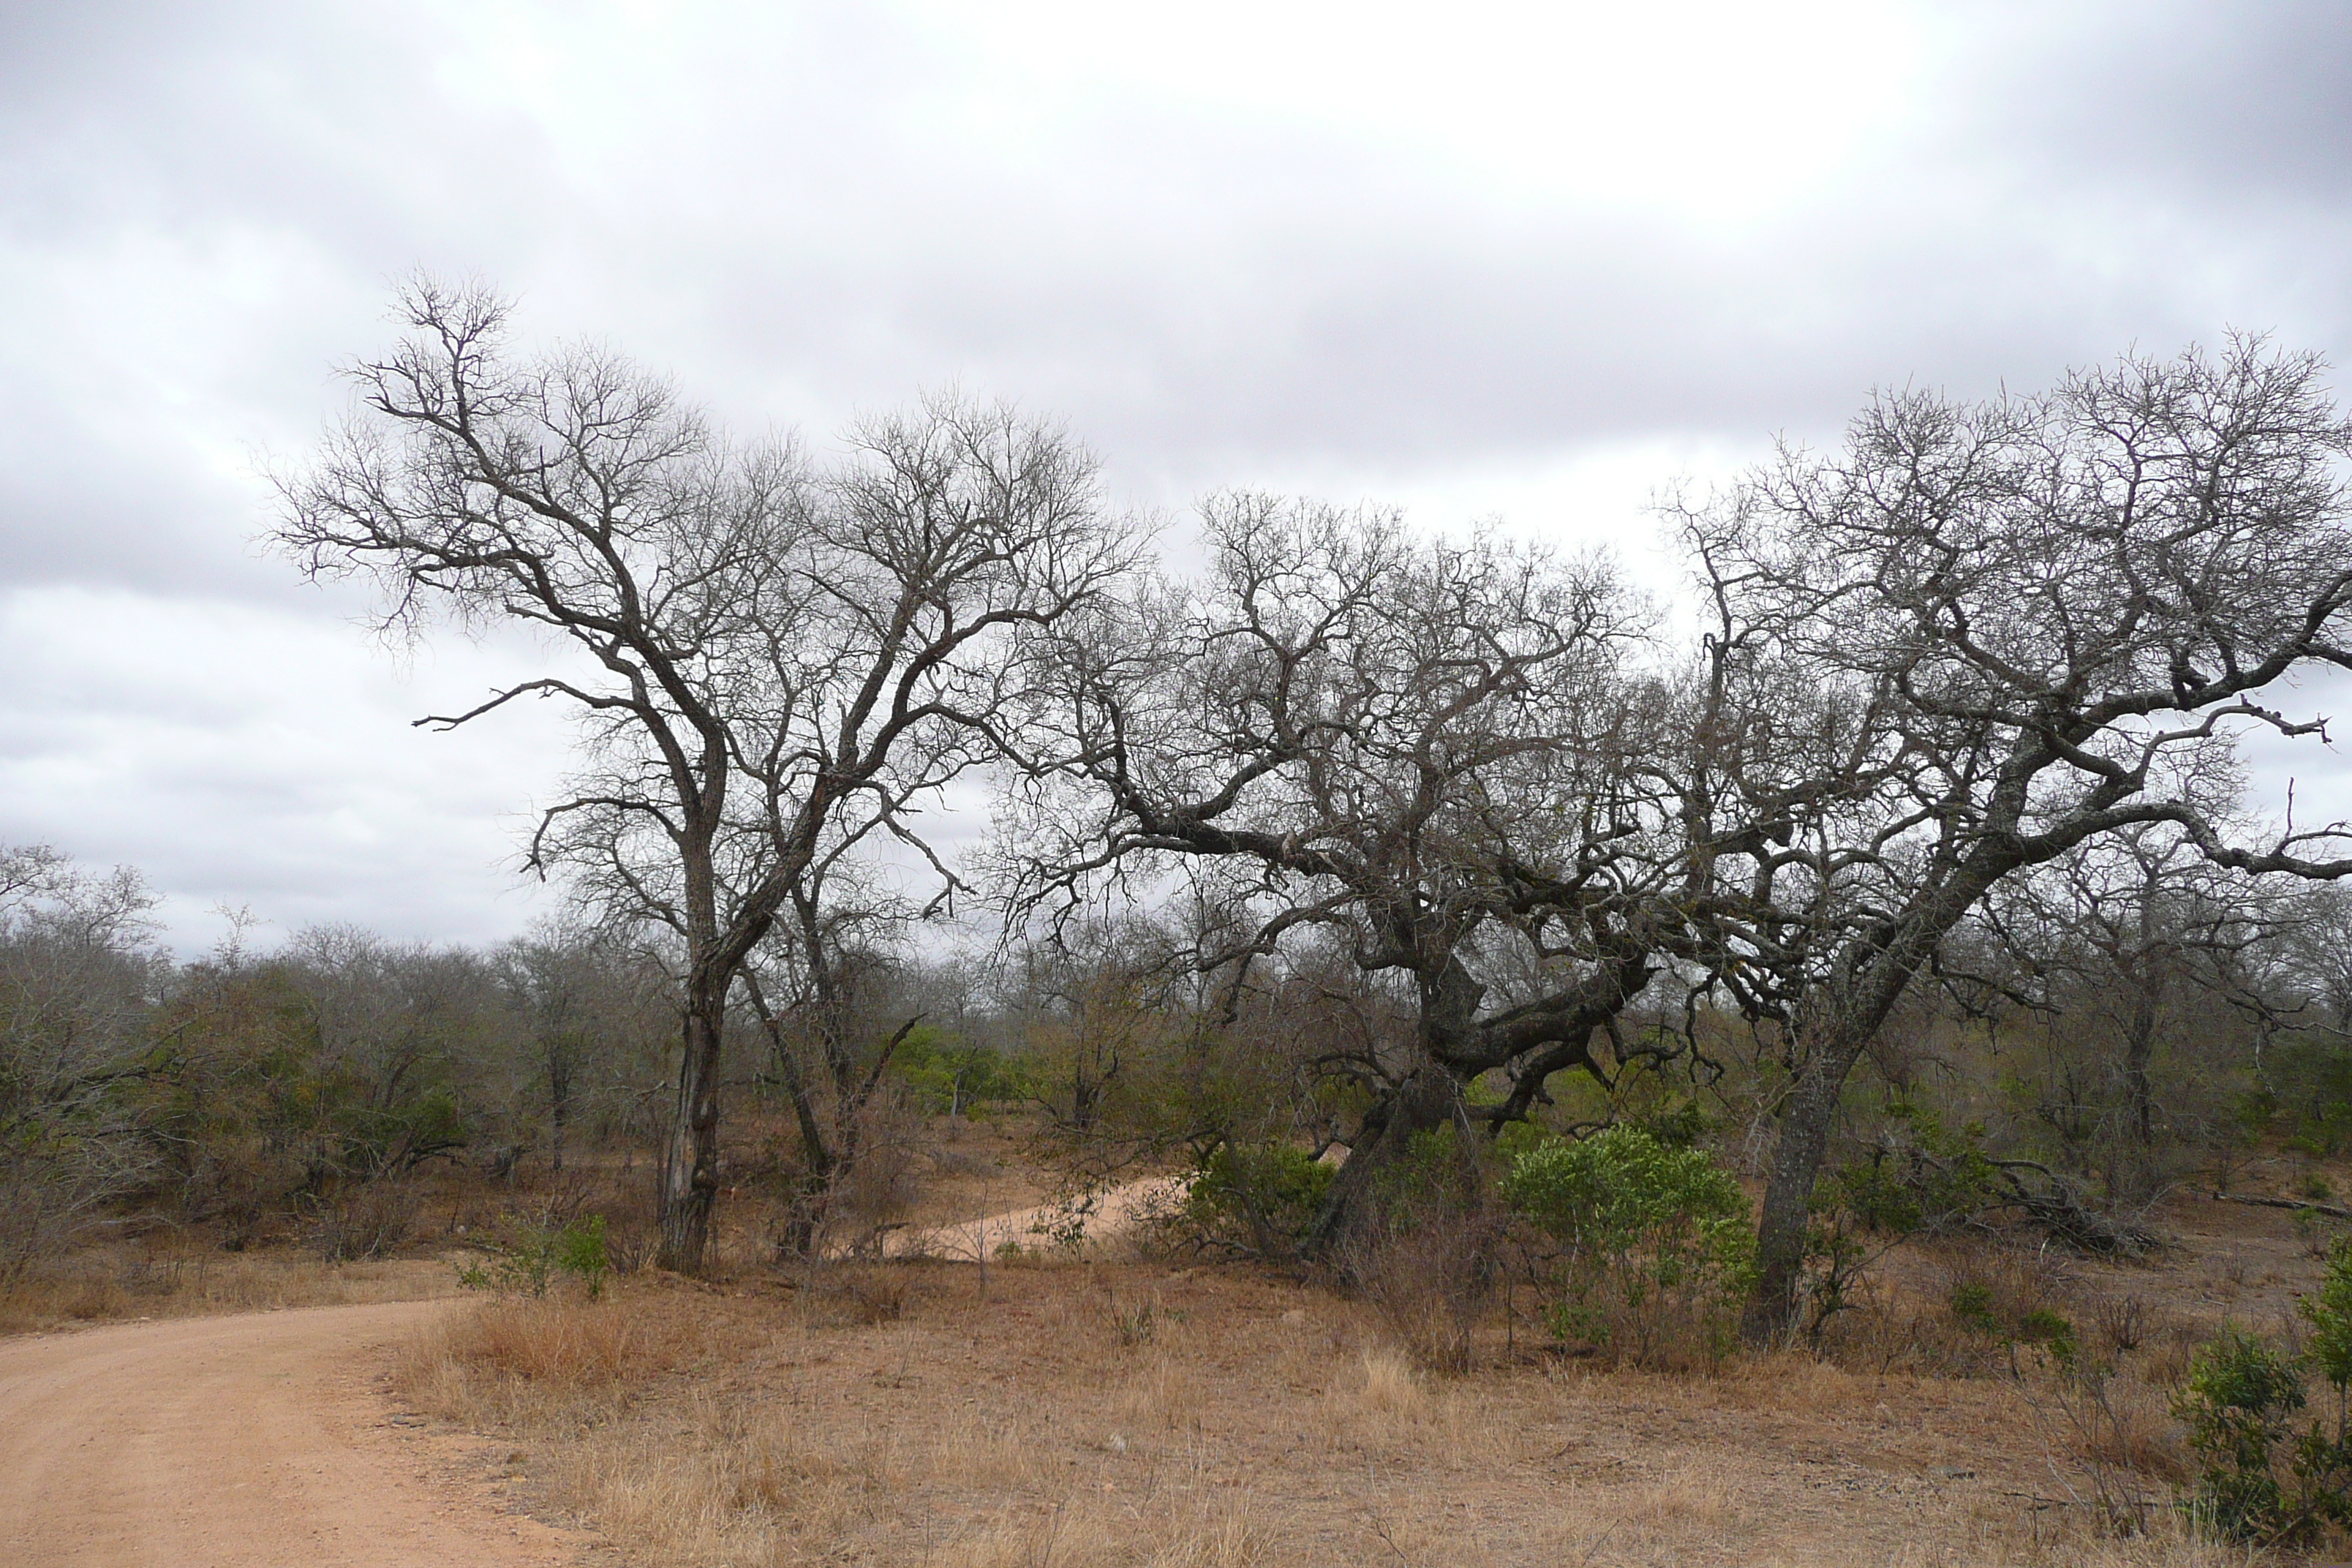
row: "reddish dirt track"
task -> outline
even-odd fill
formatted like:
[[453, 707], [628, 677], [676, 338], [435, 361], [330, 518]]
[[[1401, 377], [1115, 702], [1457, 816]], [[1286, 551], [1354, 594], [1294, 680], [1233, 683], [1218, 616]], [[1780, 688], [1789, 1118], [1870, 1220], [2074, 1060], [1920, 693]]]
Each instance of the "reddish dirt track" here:
[[0, 1563], [14, 1568], [548, 1568], [573, 1563], [576, 1540], [500, 1508], [485, 1480], [465, 1479], [462, 1449], [403, 1426], [377, 1386], [386, 1344], [451, 1305], [445, 1300], [317, 1308], [123, 1325], [0, 1342]]

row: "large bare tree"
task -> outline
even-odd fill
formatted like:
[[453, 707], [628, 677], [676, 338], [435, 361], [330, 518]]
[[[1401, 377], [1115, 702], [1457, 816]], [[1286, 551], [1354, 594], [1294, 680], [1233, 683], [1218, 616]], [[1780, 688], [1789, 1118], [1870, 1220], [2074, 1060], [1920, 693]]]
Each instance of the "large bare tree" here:
[[2095, 836], [2163, 823], [2215, 866], [2324, 879], [2352, 872], [2340, 828], [2282, 826], [2258, 841], [2231, 836], [2217, 804], [2178, 784], [2201, 775], [2178, 760], [2251, 726], [2300, 737], [2320, 727], [2281, 711], [2272, 692], [2308, 665], [2352, 666], [2352, 543], [2343, 469], [2352, 441], [2314, 359], [2239, 341], [2219, 356], [2136, 359], [2070, 375], [2053, 392], [1967, 404], [1917, 390], [1881, 396], [1856, 419], [1836, 452], [1789, 450], [1709, 504], [1676, 509], [1704, 565], [1717, 611], [1694, 763], [1680, 781], [1724, 942], [1715, 972], [1751, 1012], [1780, 1022], [1790, 1074], [1760, 1224], [1761, 1284], [1749, 1327], [1763, 1334], [1786, 1322], [1801, 1272], [1810, 1201], [1847, 1077], [1937, 946], [2003, 878], [2057, 859]]
[[820, 469], [793, 442], [731, 443], [667, 383], [610, 352], [580, 346], [520, 359], [507, 349], [508, 304], [488, 290], [420, 281], [399, 296], [408, 335], [390, 357], [352, 366], [357, 405], [308, 467], [281, 476], [280, 545], [315, 576], [361, 574], [381, 586], [384, 627], [414, 636], [436, 617], [520, 623], [547, 634], [550, 671], [428, 723], [455, 728], [530, 696], [568, 702], [581, 721], [581, 765], [570, 794], [545, 810], [528, 855], [534, 868], [566, 871], [610, 910], [668, 928], [682, 952], [682, 1057], [659, 1205], [663, 1258], [672, 1268], [698, 1268], [718, 1184], [719, 1073], [730, 989], [795, 889], [835, 847], [893, 838], [947, 875], [912, 825], [914, 812], [996, 749], [998, 720], [1014, 693], [1015, 642], [1095, 600], [1127, 567], [1134, 536], [1102, 507], [1092, 458], [1054, 427], [949, 397], [856, 427], [840, 463]]
[[[1077, 909], [1108, 879], [1199, 876], [1225, 916], [1202, 936], [1195, 962], [1213, 969], [1277, 955], [1304, 938], [1334, 944], [1416, 1020], [1408, 1047], [1328, 1064], [1360, 1078], [1372, 1104], [1323, 1223], [1327, 1237], [1351, 1225], [1381, 1170], [1417, 1131], [1524, 1117], [1555, 1071], [1612, 1068], [1596, 1040], [1643, 989], [1675, 941], [1678, 870], [1657, 796], [1630, 763], [1657, 744], [1665, 706], [1622, 668], [1643, 622], [1605, 567], [1480, 540], [1455, 544], [1414, 539], [1391, 514], [1232, 494], [1204, 507], [1210, 567], [1201, 583], [1144, 595], [1121, 612], [1075, 621], [1062, 644], [1059, 700], [1029, 732], [1034, 765], [1020, 849], [1029, 910]], [[1502, 1075], [1495, 1103], [1471, 1103], [1465, 1086], [1489, 1071]]]

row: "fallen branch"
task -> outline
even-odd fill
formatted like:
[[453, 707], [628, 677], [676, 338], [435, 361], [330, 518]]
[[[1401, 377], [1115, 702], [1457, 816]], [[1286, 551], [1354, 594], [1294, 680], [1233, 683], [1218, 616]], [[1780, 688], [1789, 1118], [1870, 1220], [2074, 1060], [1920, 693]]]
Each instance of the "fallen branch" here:
[[2352, 1208], [2314, 1201], [2228, 1194], [2213, 1191], [2206, 1194], [2217, 1201], [2295, 1211], [2310, 1211], [2352, 1221]]

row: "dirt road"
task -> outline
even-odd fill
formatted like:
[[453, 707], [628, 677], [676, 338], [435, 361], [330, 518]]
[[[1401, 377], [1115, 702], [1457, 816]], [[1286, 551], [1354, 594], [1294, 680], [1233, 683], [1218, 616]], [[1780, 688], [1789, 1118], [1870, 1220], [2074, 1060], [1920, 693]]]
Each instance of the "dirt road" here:
[[[890, 1233], [884, 1246], [885, 1257], [922, 1255], [965, 1262], [993, 1255], [1008, 1241], [1031, 1251], [1049, 1247], [1073, 1226], [1068, 1211], [1060, 1205], [1049, 1205], [994, 1214], [977, 1220]], [[1101, 1193], [1093, 1210], [1076, 1229], [1088, 1241], [1103, 1241], [1132, 1229], [1146, 1213], [1181, 1199], [1183, 1188], [1178, 1178], [1158, 1177], [1131, 1182]]]
[[402, 1426], [375, 1386], [385, 1344], [452, 1304], [445, 1300], [316, 1308], [137, 1324], [0, 1342], [0, 1561], [13, 1568], [551, 1568], [573, 1562], [572, 1543], [559, 1532], [499, 1509], [487, 1481], [465, 1479], [455, 1447]]

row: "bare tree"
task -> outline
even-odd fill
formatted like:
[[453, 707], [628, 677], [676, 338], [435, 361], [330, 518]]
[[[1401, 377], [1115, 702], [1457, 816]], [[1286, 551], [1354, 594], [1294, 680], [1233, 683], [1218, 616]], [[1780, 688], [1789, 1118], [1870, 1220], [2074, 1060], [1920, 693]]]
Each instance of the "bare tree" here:
[[682, 952], [683, 1038], [677, 1107], [661, 1179], [662, 1255], [676, 1268], [699, 1267], [719, 1180], [719, 1084], [728, 1001], [742, 964], [814, 867], [839, 847], [897, 838], [950, 878], [909, 824], [915, 809], [992, 752], [1016, 668], [1011, 645], [1093, 600], [1127, 567], [1131, 532], [1103, 513], [1091, 458], [1052, 427], [951, 399], [859, 426], [838, 472], [820, 474], [790, 442], [732, 445], [665, 384], [609, 352], [576, 347], [518, 363], [504, 352], [508, 305], [485, 290], [417, 282], [398, 302], [412, 334], [390, 358], [352, 367], [359, 405], [307, 469], [282, 477], [278, 542], [314, 576], [362, 574], [381, 586], [385, 628], [415, 636], [436, 615], [536, 626], [567, 652], [548, 674], [497, 692], [472, 710], [420, 721], [454, 728], [527, 696], [562, 700], [580, 716], [583, 763], [572, 792], [543, 813], [528, 864], [571, 873], [608, 908], [671, 931]]
[[[518, 1040], [530, 1083], [543, 1097], [551, 1169], [563, 1170], [571, 1131], [637, 1057], [652, 1012], [661, 1004], [662, 979], [644, 953], [604, 931], [551, 920], [527, 936], [502, 944], [490, 954], [491, 966], [516, 1017]], [[527, 1147], [530, 1134], [512, 1152]]]
[[[1409, 1044], [1325, 1064], [1360, 1081], [1371, 1102], [1320, 1232], [1327, 1239], [1354, 1223], [1382, 1169], [1416, 1132], [1524, 1117], [1560, 1069], [1612, 1070], [1594, 1040], [1648, 984], [1673, 936], [1677, 871], [1660, 803], [1629, 763], [1655, 743], [1664, 707], [1621, 668], [1642, 628], [1635, 607], [1598, 562], [1566, 563], [1484, 539], [1464, 545], [1417, 542], [1389, 515], [1234, 494], [1204, 508], [1211, 568], [1199, 586], [1147, 594], [1124, 614], [1090, 617], [1060, 645], [1060, 700], [1030, 731], [1032, 770], [1016, 845], [1024, 910], [1078, 913], [1108, 882], [1144, 887], [1174, 869], [1203, 880], [1198, 901], [1224, 914], [1200, 935], [1194, 962], [1239, 973], [1311, 938], [1332, 942], [1414, 1018]], [[1496, 1103], [1472, 1104], [1465, 1085], [1488, 1071], [1503, 1075]]]
[[159, 1163], [148, 1131], [124, 1091], [156, 1069], [159, 1053], [148, 1027], [148, 1012], [166, 963], [154, 948], [147, 912], [156, 901], [136, 872], [124, 868], [95, 875], [47, 847], [0, 847], [0, 1277], [15, 1270], [43, 1250], [68, 1242], [110, 1202], [136, 1190]]
[[2216, 866], [2170, 823], [2136, 824], [2085, 841], [2045, 868], [2021, 872], [1988, 896], [1981, 922], [2011, 954], [2016, 984], [2047, 1020], [2046, 1029], [2072, 1048], [2053, 1052], [2059, 1066], [2043, 1114], [2069, 1147], [2126, 1145], [2138, 1162], [2135, 1180], [2110, 1180], [2110, 1192], [2146, 1196], [2156, 1178], [2149, 1165], [2167, 1132], [2154, 1074], [2160, 1044], [2216, 1055], [2231, 1021], [2260, 1026], [2277, 1023], [2280, 1001], [2262, 981], [2255, 949], [2281, 942], [2289, 905], [2275, 887]]
[[2220, 358], [2134, 359], [2070, 376], [2053, 393], [1965, 405], [1916, 390], [1880, 397], [1853, 422], [1842, 451], [1790, 450], [1707, 506], [1674, 508], [1700, 558], [1716, 605], [1697, 760], [1680, 782], [1722, 917], [1717, 974], [1754, 1014], [1781, 1024], [1791, 1073], [1760, 1225], [1761, 1279], [1750, 1331], [1773, 1332], [1789, 1319], [1802, 1265], [1810, 1200], [1847, 1076], [1937, 947], [2004, 877], [2059, 858], [2095, 835], [2166, 823], [2217, 867], [2326, 879], [2352, 871], [2342, 830], [2285, 826], [2259, 844], [2231, 838], [2219, 803], [2179, 784], [2200, 774], [2171, 761], [2254, 725], [2294, 737], [2319, 732], [2267, 703], [2265, 691], [2308, 664], [2352, 665], [2352, 545], [2342, 473], [2352, 436], [2322, 386], [2320, 362], [2237, 341]]

